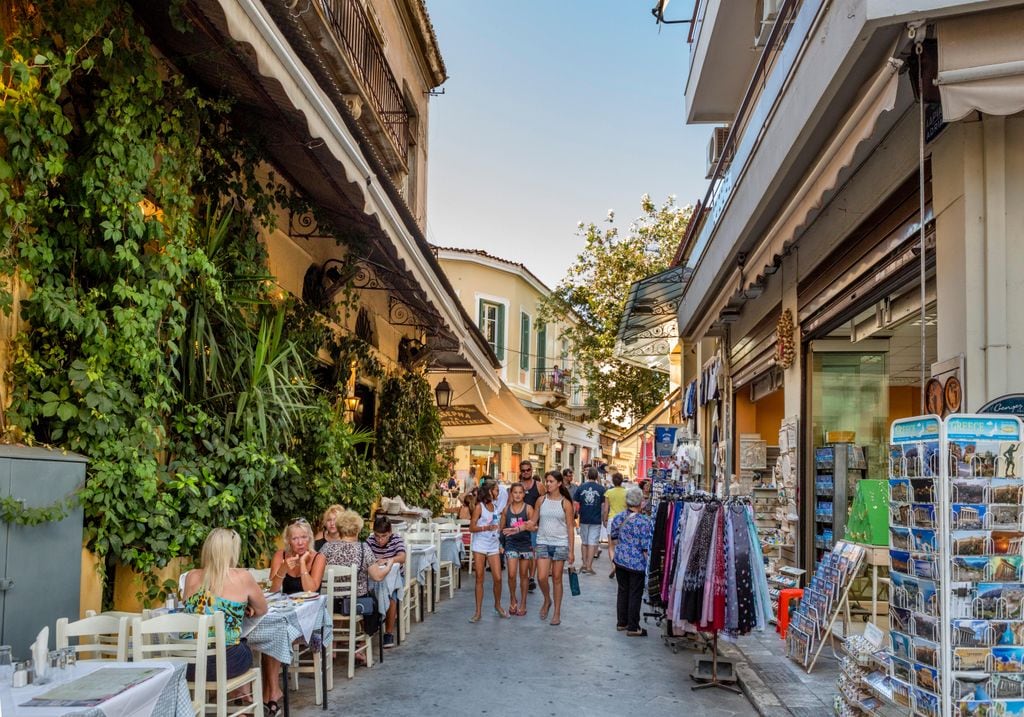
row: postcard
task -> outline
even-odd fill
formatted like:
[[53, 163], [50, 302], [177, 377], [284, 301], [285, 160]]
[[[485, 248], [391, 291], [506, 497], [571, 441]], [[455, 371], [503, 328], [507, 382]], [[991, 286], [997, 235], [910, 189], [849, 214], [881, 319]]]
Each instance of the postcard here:
[[997, 555], [989, 558], [989, 567], [987, 579], [1000, 582], [1020, 582], [1022, 578], [1022, 568], [1024, 568], [1024, 556], [1018, 555]]
[[934, 667], [938, 665], [938, 657], [940, 648], [937, 642], [920, 638], [913, 638], [913, 658], [917, 661]]
[[[926, 717], [938, 717], [939, 713], [939, 697], [928, 690], [933, 688], [927, 688], [923, 689], [919, 687], [913, 690], [913, 697], [915, 710], [915, 714], [923, 715]], [[938, 683], [937, 671], [935, 671], [935, 683]], [[921, 679], [921, 674], [919, 671], [916, 678]]]
[[911, 514], [910, 509], [910, 504], [900, 503], [890, 503], [889, 514], [890, 525], [900, 527], [910, 527]]
[[991, 645], [992, 639], [989, 633], [989, 622], [985, 620], [963, 619], [953, 619], [951, 623], [951, 633], [953, 645], [965, 647], [979, 647]]
[[911, 505], [911, 514], [914, 527], [919, 528], [929, 528], [934, 529], [936, 526], [936, 519], [935, 506], [930, 503], [915, 503]]
[[975, 452], [975, 442], [950, 441], [948, 446], [950, 462], [951, 462], [950, 475], [969, 477], [975, 475], [972, 471], [971, 466], [971, 461]]
[[957, 530], [952, 532], [951, 537], [951, 551], [953, 555], [962, 556], [982, 556], [989, 552], [989, 532], [981, 530], [977, 531], [967, 531]]
[[955, 581], [978, 582], [982, 581], [986, 579], [990, 560], [986, 557], [954, 557], [952, 563], [953, 568], [952, 573], [952, 579]]
[[895, 631], [890, 631], [891, 652], [894, 656], [907, 659], [911, 658], [913, 653], [912, 638], [908, 635]]
[[912, 537], [909, 528], [896, 528], [890, 528], [890, 547], [899, 550], [912, 550], [913, 546]]
[[910, 501], [910, 489], [911, 485], [909, 480], [903, 479], [890, 479], [889, 483], [890, 501], [905, 503]]
[[[915, 478], [911, 480], [911, 488], [912, 502], [917, 503], [936, 503], [937, 494], [934, 488], [934, 480], [931, 478]], [[981, 497], [976, 501], [962, 501], [965, 502], [982, 502]]]
[[1024, 481], [1019, 479], [993, 478], [990, 484], [988, 502], [995, 504], [1019, 504], [1024, 503]]
[[991, 653], [990, 648], [984, 647], [955, 647], [953, 651], [954, 655], [954, 669], [965, 671], [981, 671], [985, 670], [987, 661]]
[[912, 677], [912, 663], [908, 660], [893, 656], [890, 661], [892, 676], [897, 679], [902, 681], [908, 685], [910, 684]]
[[900, 608], [890, 603], [889, 610], [890, 626], [892, 630], [906, 633], [910, 633], [912, 629], [912, 614], [910, 610], [906, 608]]
[[1010, 672], [1017, 673], [1024, 671], [1024, 647], [1008, 647], [999, 646], [991, 648], [991, 652], [993, 657], [994, 671], [1002, 673]]
[[933, 666], [922, 663], [914, 663], [915, 684], [920, 688], [934, 692], [938, 689], [939, 678], [937, 669]]
[[925, 558], [921, 559], [914, 559], [912, 562], [913, 570], [913, 574], [917, 577], [929, 579], [936, 579], [937, 575], [937, 570], [936, 563], [934, 558]]
[[933, 553], [938, 551], [938, 545], [936, 531], [932, 529], [912, 528], [914, 550], [927, 553]]
[[992, 643], [999, 646], [1024, 646], [1024, 621], [991, 621], [989, 625]]
[[1024, 453], [1021, 449], [1022, 445], [1021, 442], [1001, 442], [999, 445], [999, 455], [997, 461], [997, 473], [1000, 477], [1011, 478], [1024, 475], [1024, 470], [1021, 469], [1021, 463], [1024, 458]]
[[1016, 583], [979, 583], [977, 587], [977, 598], [974, 602], [975, 617], [987, 619], [1004, 619], [1015, 620], [1024, 618], [1022, 611], [1022, 604], [1024, 604], [1024, 584]]
[[965, 503], [954, 503], [952, 506], [952, 528], [964, 530], [980, 530], [986, 528], [985, 520], [990, 508], [987, 505], [978, 503], [973, 504]]
[[920, 613], [914, 613], [912, 618], [913, 628], [913, 634], [918, 637], [933, 641], [937, 641], [940, 639], [938, 618]]
[[903, 462], [904, 460], [903, 448], [901, 444], [890, 444], [889, 449], [889, 462], [890, 466], [889, 471], [891, 477], [906, 476], [906, 467]]
[[890, 557], [890, 570], [906, 574], [910, 574], [910, 553], [907, 551], [892, 549], [889, 551]]
[[988, 479], [965, 478], [957, 478], [952, 481], [951, 499], [953, 503], [980, 504], [988, 502], [987, 494], [989, 483]]
[[941, 473], [939, 469], [940, 463], [940, 449], [938, 441], [927, 441], [922, 444], [921, 454], [922, 452], [922, 467], [924, 476], [937, 476]]
[[1024, 528], [1024, 506], [1017, 504], [992, 504], [987, 507], [987, 519], [989, 528], [1010, 528], [1019, 529]]
[[1024, 532], [1020, 531], [993, 530], [991, 533], [991, 552], [996, 555], [1012, 555], [1017, 556], [1021, 555], [1021, 548], [1024, 543]]

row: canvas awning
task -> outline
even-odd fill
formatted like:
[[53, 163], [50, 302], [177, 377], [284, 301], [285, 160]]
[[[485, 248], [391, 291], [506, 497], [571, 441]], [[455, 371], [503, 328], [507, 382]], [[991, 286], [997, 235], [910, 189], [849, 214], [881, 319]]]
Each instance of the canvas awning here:
[[1021, 38], [1024, 25], [1024, 9], [1016, 8], [956, 17], [936, 23], [939, 69], [936, 84], [939, 88], [942, 102], [943, 119], [948, 122], [958, 120], [975, 110], [993, 115], [1009, 115], [1024, 111], [1024, 43]]
[[461, 443], [478, 441], [499, 443], [506, 442], [526, 442], [546, 439], [549, 433], [526, 408], [502, 381], [498, 392], [493, 392], [472, 373], [439, 373], [428, 376], [433, 388], [443, 379], [447, 380], [453, 391], [452, 405], [447, 409], [442, 409], [443, 441], [450, 443]]

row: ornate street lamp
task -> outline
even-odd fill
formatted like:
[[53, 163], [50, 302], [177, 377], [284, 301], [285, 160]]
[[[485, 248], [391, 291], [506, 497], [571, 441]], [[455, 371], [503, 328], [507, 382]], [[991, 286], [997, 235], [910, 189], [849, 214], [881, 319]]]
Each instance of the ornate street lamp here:
[[559, 439], [561, 440], [564, 436], [566, 429], [564, 423], [560, 423], [557, 428], [556, 431]]
[[362, 399], [354, 395], [352, 395], [345, 398], [344, 401], [346, 417], [349, 422], [354, 422], [356, 415], [362, 411]]
[[448, 383], [446, 378], [443, 378], [441, 382], [439, 382], [435, 388], [435, 395], [437, 407], [441, 409], [445, 409], [449, 407], [451, 403], [453, 392], [451, 385]]

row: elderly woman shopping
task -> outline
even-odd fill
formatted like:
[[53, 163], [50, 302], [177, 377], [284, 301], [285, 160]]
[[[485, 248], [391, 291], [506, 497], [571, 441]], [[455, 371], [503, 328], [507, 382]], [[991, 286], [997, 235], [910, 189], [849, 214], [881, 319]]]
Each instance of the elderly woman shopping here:
[[617, 541], [614, 558], [616, 578], [618, 582], [617, 609], [617, 631], [627, 631], [627, 636], [647, 636], [647, 631], [639, 626], [640, 611], [648, 556], [653, 532], [653, 523], [650, 517], [642, 513], [643, 493], [639, 487], [632, 487], [626, 493], [627, 510], [614, 518], [609, 528], [609, 537]]

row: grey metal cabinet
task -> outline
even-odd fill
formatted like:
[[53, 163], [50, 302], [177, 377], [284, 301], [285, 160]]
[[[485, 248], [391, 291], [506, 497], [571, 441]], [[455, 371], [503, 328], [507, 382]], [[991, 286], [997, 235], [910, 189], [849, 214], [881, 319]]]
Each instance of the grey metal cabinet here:
[[[28, 657], [28, 648], [42, 626], [51, 626], [50, 644], [54, 645], [53, 626], [59, 617], [78, 618], [80, 601], [81, 553], [83, 534], [83, 511], [77, 504], [62, 521], [29, 526], [0, 523], [0, 643], [12, 646], [16, 660]], [[87, 460], [80, 455], [24, 446], [0, 446], [0, 496], [12, 497], [28, 507], [46, 507], [64, 499], [84, 483]]]

